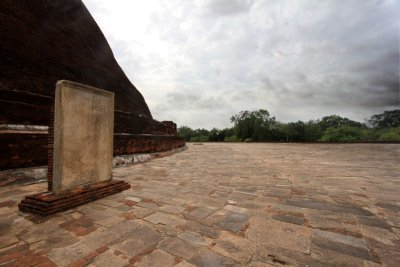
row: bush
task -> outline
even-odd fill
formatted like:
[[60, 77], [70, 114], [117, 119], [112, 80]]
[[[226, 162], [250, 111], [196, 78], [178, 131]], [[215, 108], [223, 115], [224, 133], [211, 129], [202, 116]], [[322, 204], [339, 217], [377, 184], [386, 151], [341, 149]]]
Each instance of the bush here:
[[385, 129], [387, 130], [382, 133], [381, 133], [378, 139], [378, 141], [393, 142], [400, 142], [400, 128], [391, 128], [389, 129]]
[[337, 128], [331, 127], [326, 130], [320, 140], [320, 141], [327, 142], [349, 142], [360, 141], [362, 138], [362, 129], [350, 126], [344, 125], [346, 126], [339, 127]]
[[228, 136], [224, 138], [224, 142], [240, 142], [241, 140], [236, 137], [238, 136], [234, 135], [232, 136]]
[[191, 138], [190, 141], [191, 142], [207, 142], [208, 140], [208, 135], [203, 135], [199, 136], [196, 136]]

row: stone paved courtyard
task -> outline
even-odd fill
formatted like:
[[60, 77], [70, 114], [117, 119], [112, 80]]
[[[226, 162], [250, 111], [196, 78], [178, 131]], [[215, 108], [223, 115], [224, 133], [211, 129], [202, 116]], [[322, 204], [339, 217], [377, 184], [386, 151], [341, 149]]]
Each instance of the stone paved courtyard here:
[[186, 151], [145, 163], [114, 169], [114, 178], [127, 180], [132, 186], [130, 190], [45, 218], [18, 213], [17, 205], [26, 194], [46, 190], [46, 183], [23, 186], [0, 187], [0, 266], [184, 266], [322, 266], [400, 266], [400, 145], [356, 144], [341, 145], [331, 144], [229, 144], [206, 143], [202, 145], [189, 144]]

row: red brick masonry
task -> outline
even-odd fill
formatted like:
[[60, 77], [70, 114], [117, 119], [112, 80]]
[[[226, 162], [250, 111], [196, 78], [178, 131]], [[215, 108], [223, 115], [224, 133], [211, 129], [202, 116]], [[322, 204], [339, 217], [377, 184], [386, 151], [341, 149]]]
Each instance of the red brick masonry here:
[[113, 194], [117, 193], [130, 188], [129, 184], [123, 181], [110, 180], [110, 181], [96, 183], [87, 187], [77, 189], [68, 193], [56, 195], [51, 192], [44, 192], [26, 196], [18, 206], [21, 211], [37, 214], [45, 216], [58, 212], [67, 210], [85, 203]]

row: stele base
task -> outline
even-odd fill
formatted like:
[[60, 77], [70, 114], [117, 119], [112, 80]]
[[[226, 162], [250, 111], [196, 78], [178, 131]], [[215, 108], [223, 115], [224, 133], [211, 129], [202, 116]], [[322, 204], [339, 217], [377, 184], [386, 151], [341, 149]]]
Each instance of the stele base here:
[[43, 192], [25, 196], [25, 197], [18, 206], [21, 211], [45, 216], [70, 209], [89, 202], [117, 193], [130, 188], [130, 184], [123, 181], [111, 180], [109, 181], [101, 182], [82, 188], [76, 189], [70, 192], [62, 194], [54, 194], [51, 192]]

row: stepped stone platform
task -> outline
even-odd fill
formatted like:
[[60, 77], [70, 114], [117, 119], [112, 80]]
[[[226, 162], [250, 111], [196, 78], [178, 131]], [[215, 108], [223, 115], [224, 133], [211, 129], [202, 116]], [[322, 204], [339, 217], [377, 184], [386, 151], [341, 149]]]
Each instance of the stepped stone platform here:
[[400, 266], [400, 188], [399, 177], [400, 145], [389, 144], [236, 144], [204, 143], [203, 145], [189, 144], [186, 151], [140, 164], [113, 169], [114, 179], [128, 182], [132, 188], [70, 210], [45, 217], [18, 212], [17, 204], [29, 193], [41, 192], [48, 186], [44, 183], [21, 186], [0, 187], [0, 265], [13, 266], [259, 266]]

